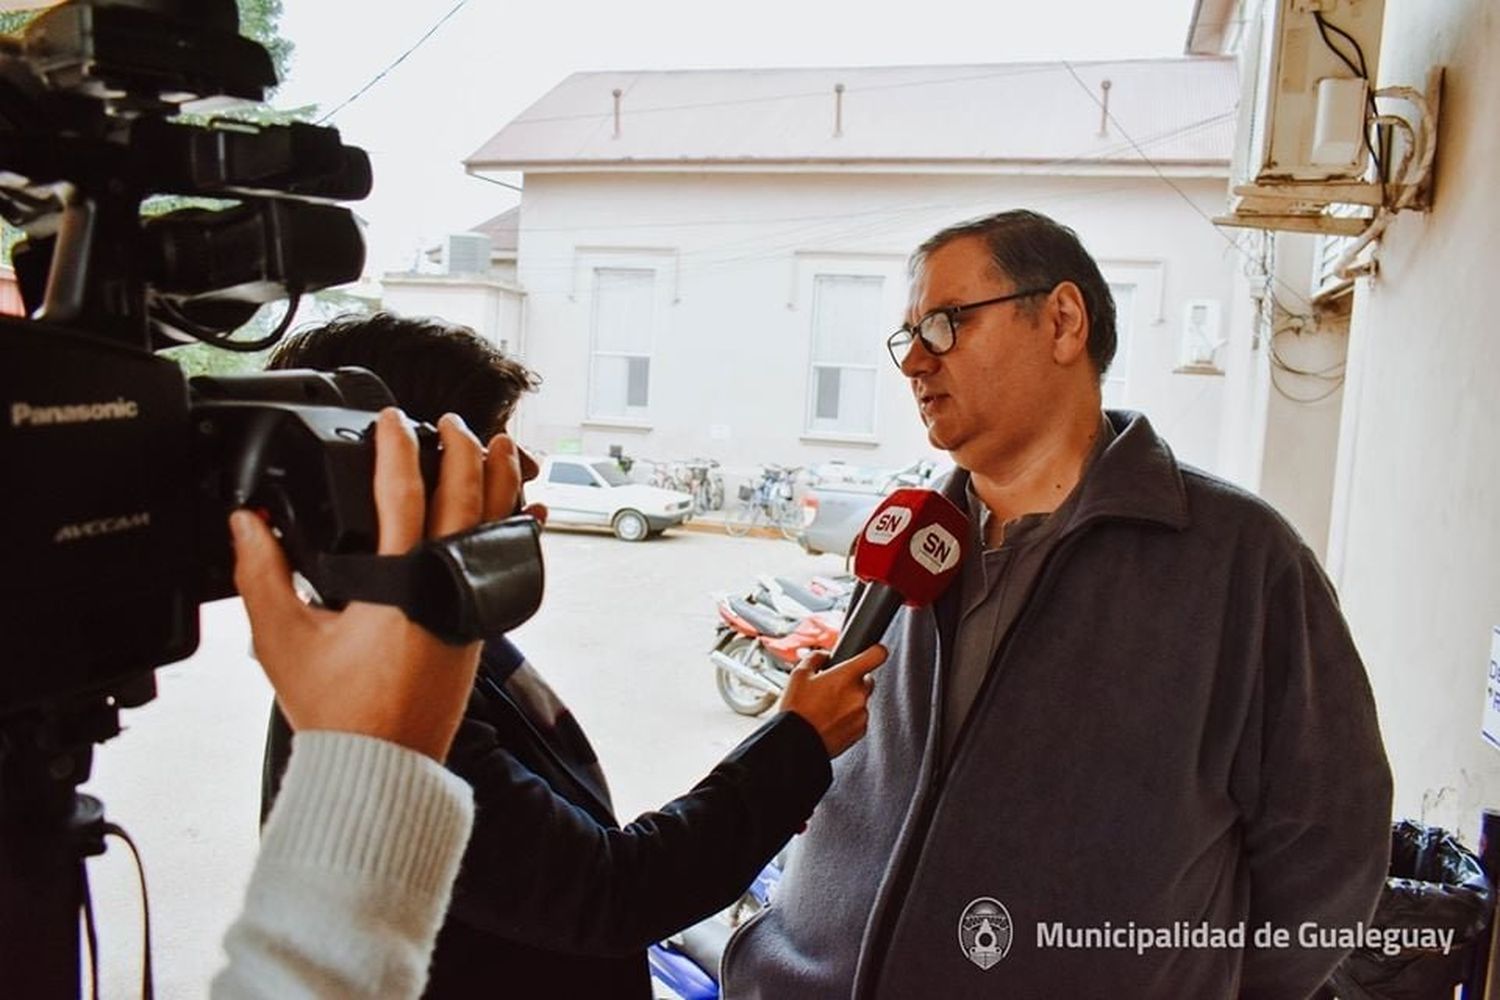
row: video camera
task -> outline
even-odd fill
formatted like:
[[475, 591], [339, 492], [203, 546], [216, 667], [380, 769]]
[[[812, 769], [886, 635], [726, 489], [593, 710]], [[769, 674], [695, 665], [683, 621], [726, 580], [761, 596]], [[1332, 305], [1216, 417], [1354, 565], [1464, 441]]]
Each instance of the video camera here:
[[[230, 99], [260, 101], [277, 80], [267, 50], [239, 33], [234, 0], [76, 0], [43, 13], [0, 53], [0, 213], [26, 233], [13, 257], [29, 320], [0, 318], [0, 466], [8, 471], [0, 511], [8, 571], [0, 577], [0, 633], [7, 639], [0, 674], [0, 715], [115, 686], [192, 653], [198, 644], [198, 604], [233, 593], [225, 514], [234, 505], [268, 510], [298, 570], [317, 587], [322, 556], [373, 551], [376, 529], [371, 494], [373, 412], [394, 402], [378, 377], [356, 370], [186, 380], [175, 363], [152, 350], [196, 340], [238, 350], [268, 347], [289, 324], [298, 296], [359, 278], [364, 262], [363, 239], [351, 211], [335, 203], [368, 195], [372, 172], [365, 152], [342, 143], [336, 129], [303, 124], [191, 123], [168, 118]], [[281, 329], [257, 342], [229, 340], [265, 302], [293, 299]], [[187, 207], [144, 218], [141, 205], [155, 194], [233, 200], [227, 208]], [[436, 435], [425, 424], [417, 429], [430, 486], [438, 463]]]

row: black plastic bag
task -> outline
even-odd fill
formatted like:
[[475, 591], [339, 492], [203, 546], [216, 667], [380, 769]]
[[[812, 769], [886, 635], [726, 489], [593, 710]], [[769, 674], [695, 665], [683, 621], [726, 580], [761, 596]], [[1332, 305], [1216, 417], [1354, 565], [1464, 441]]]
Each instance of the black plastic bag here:
[[1357, 948], [1335, 969], [1328, 983], [1341, 1000], [1448, 1000], [1465, 975], [1472, 943], [1487, 929], [1493, 906], [1493, 891], [1478, 858], [1447, 832], [1405, 820], [1393, 826], [1390, 873], [1370, 924], [1377, 929], [1425, 928], [1454, 931], [1451, 952], [1404, 947], [1394, 956], [1381, 948]]

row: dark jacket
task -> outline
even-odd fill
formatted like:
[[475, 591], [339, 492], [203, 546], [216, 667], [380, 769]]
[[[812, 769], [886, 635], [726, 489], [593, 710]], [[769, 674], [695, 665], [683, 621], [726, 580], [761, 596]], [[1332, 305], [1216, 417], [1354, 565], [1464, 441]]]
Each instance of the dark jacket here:
[[[614, 818], [606, 785], [587, 739], [566, 709], [507, 639], [486, 643], [479, 675], [446, 765], [475, 789], [476, 821], [433, 958], [427, 997], [475, 998], [484, 996], [650, 998], [645, 947], [732, 904], [759, 871], [803, 825], [831, 780], [828, 758], [816, 731], [799, 716], [781, 713], [741, 743], [689, 793], [623, 827]], [[290, 746], [285, 726], [274, 713], [267, 751], [265, 808], [269, 809]]]
[[[726, 997], [776, 1000], [941, 997], [1301, 998], [1319, 986], [1340, 956], [1339, 949], [1296, 947], [1300, 924], [1353, 929], [1372, 912], [1388, 863], [1391, 786], [1369, 685], [1330, 588], [1311, 552], [1263, 501], [1203, 473], [1179, 466], [1143, 416], [1111, 412], [1118, 436], [1096, 461], [1019, 617], [1001, 645], [947, 762], [934, 714], [953, 643], [956, 593], [932, 608], [902, 611], [884, 640], [891, 652], [872, 697], [868, 737], [836, 761], [834, 786], [791, 855], [775, 903], [732, 939], [725, 957]], [[1068, 946], [1056, 930], [1173, 929], [1178, 923], [1253, 933], [1265, 923], [1290, 932], [1292, 948], [1174, 947]], [[960, 946], [965, 916], [979, 913], [987, 896], [1009, 914], [985, 944], [1007, 944], [999, 960]]]

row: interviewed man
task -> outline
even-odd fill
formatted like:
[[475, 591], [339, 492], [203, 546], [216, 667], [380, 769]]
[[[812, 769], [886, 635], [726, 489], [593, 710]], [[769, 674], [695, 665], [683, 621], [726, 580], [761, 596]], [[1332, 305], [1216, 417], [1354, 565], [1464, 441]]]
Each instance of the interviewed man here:
[[[1101, 410], [1100, 382], [1115, 352], [1114, 306], [1107, 283], [1073, 231], [1035, 212], [1011, 210], [936, 233], [912, 257], [909, 313], [887, 346], [911, 389], [932, 444], [949, 452], [957, 466], [944, 491], [971, 515], [974, 545], [956, 586], [933, 608], [903, 610], [884, 637], [890, 660], [871, 700], [868, 738], [834, 763], [834, 783], [793, 852], [774, 907], [731, 941], [724, 963], [726, 997], [737, 998], [1078, 996], [1298, 998], [1312, 994], [1344, 952], [1336, 947], [1298, 947], [1298, 926], [1351, 927], [1370, 916], [1387, 866], [1391, 784], [1368, 681], [1325, 575], [1291, 527], [1258, 498], [1177, 461], [1142, 414]], [[1255, 930], [1290, 930], [1289, 946]]]

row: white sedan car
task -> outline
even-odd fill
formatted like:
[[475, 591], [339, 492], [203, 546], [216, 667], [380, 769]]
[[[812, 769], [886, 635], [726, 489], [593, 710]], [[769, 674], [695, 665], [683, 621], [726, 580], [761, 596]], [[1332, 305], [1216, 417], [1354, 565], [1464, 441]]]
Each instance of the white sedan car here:
[[693, 514], [693, 498], [689, 494], [631, 482], [613, 459], [570, 455], [554, 455], [544, 459], [538, 476], [526, 489], [527, 501], [539, 501], [547, 506], [549, 523], [608, 527], [622, 540], [639, 541], [685, 522]]

